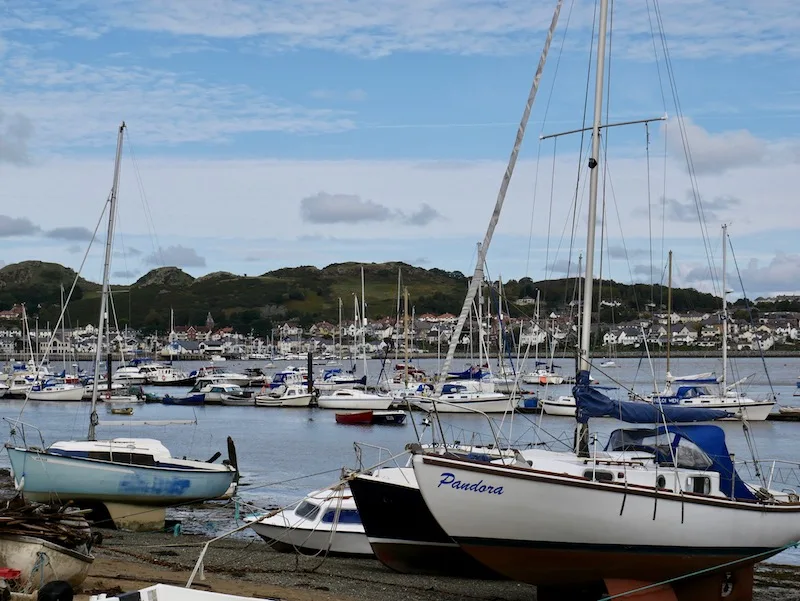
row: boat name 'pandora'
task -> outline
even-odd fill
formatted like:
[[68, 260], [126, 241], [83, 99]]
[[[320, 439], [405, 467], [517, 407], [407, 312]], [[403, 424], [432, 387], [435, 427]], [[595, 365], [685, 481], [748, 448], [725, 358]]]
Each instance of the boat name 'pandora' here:
[[438, 487], [449, 485], [454, 489], [490, 494], [503, 495], [503, 487], [501, 486], [496, 487], [483, 484], [483, 480], [482, 479], [475, 483], [463, 482], [459, 480], [456, 480], [454, 474], [447, 472], [443, 472]]

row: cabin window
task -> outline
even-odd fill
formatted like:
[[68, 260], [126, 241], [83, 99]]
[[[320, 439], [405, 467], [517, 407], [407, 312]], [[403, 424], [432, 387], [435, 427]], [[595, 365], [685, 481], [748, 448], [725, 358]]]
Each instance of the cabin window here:
[[666, 480], [664, 476], [663, 475], [659, 475], [656, 480], [656, 487], [659, 489], [665, 489], [666, 487]]
[[690, 492], [698, 494], [710, 494], [711, 490], [711, 485], [710, 478], [706, 476], [692, 476], [687, 479], [688, 488]]
[[89, 451], [88, 456], [91, 459], [106, 461], [110, 461], [110, 453], [108, 452], [93, 451]]
[[[338, 523], [345, 524], [360, 524], [361, 522], [360, 517], [357, 510], [347, 509], [339, 509]], [[336, 515], [337, 509], [331, 509], [325, 513], [322, 519], [322, 523], [332, 523], [337, 521]]]
[[590, 480], [594, 480], [600, 482], [614, 482], [614, 474], [610, 472], [601, 470], [586, 470], [584, 473], [584, 477]]
[[299, 516], [307, 519], [312, 520], [316, 517], [319, 512], [319, 506], [314, 504], [307, 501], [303, 501], [297, 508], [294, 513]]

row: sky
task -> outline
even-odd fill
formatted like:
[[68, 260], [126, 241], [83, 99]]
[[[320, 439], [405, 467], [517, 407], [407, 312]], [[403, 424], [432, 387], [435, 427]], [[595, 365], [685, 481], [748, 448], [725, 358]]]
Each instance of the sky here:
[[[156, 266], [175, 265], [196, 276], [219, 270], [254, 275], [285, 266], [392, 260], [470, 273], [496, 199], [556, 3], [552, 0], [169, 0], [0, 0], [0, 261], [6, 264], [31, 259], [57, 262], [78, 269], [86, 256], [83, 275], [98, 282], [102, 275], [103, 210], [111, 187], [117, 128], [126, 121], [112, 281], [129, 283]], [[664, 281], [667, 250], [674, 251], [674, 284], [715, 292], [722, 248], [721, 223], [730, 224], [729, 288], [752, 297], [800, 290], [798, 187], [800, 156], [800, 5], [790, 0], [614, 0], [603, 121], [610, 124], [645, 119], [662, 120], [605, 129], [600, 167], [600, 213], [595, 273], [624, 282]], [[590, 71], [595, 2], [564, 0], [526, 135], [486, 263], [491, 277], [540, 279], [574, 274], [586, 240], [589, 136], [575, 134], [540, 140], [541, 135], [579, 129], [591, 124], [594, 75]]]

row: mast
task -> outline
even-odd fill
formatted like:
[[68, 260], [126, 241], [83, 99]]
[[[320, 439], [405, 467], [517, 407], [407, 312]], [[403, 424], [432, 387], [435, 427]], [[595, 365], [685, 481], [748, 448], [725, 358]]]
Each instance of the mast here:
[[408, 336], [409, 332], [408, 331], [409, 326], [408, 321], [408, 290], [404, 287], [403, 291], [404, 309], [404, 362], [404, 384], [407, 389], [408, 383], [409, 353]]
[[335, 340], [334, 343], [334, 347], [336, 351], [336, 356], [337, 360], [341, 360], [342, 356], [343, 339], [342, 328], [342, 309], [343, 305], [341, 297], [338, 297], [338, 322], [339, 340], [339, 344], [338, 349], [335, 345]]
[[62, 282], [60, 288], [60, 297], [61, 309], [62, 317], [61, 315], [62, 329], [62, 366], [66, 376], [66, 334], [64, 314], [64, 287]]
[[[397, 300], [396, 315], [395, 330], [396, 332], [399, 328], [401, 304], [401, 269], [402, 268], [398, 267], [397, 290]], [[396, 335], [394, 338], [395, 344], [394, 343], [395, 351], [395, 361], [397, 361], [399, 357], [399, 349], [397, 343], [398, 339]], [[404, 294], [404, 290], [402, 293]], [[407, 305], [406, 310], [407, 312]]]
[[361, 340], [363, 363], [363, 367], [364, 375], [367, 375], [366, 339], [365, 338], [367, 321], [365, 311], [366, 309], [365, 296], [364, 271], [363, 264], [361, 267]]
[[[588, 205], [588, 213], [585, 278], [583, 290], [583, 306], [580, 335], [579, 371], [590, 371], [591, 320], [593, 291], [593, 271], [597, 210], [597, 204], [600, 150], [600, 134], [603, 104], [604, 75], [606, 48], [608, 5], [608, 0], [600, 0], [596, 64], [596, 71], [594, 113], [592, 129], [592, 142], [591, 155], [588, 162], [590, 170], [590, 185]], [[588, 456], [588, 424], [579, 424], [576, 433], [576, 452], [582, 456]]]
[[109, 275], [111, 262], [118, 188], [119, 182], [122, 148], [125, 125], [123, 121], [119, 128], [118, 133], [112, 188], [109, 197], [109, 217], [106, 241], [100, 310], [98, 323], [97, 340], [94, 369], [94, 378], [92, 392], [90, 421], [88, 435], [88, 440], [95, 440], [95, 428], [99, 420], [96, 410], [96, 405], [98, 396], [99, 374], [102, 355], [102, 347], [104, 327], [107, 317], [109, 290]]
[[495, 207], [490, 219], [484, 239], [479, 251], [473, 276], [463, 305], [450, 339], [447, 355], [440, 369], [440, 382], [445, 380], [455, 353], [463, 327], [469, 315], [473, 300], [479, 284], [483, 279], [484, 262], [505, 200], [506, 194], [516, 163], [525, 132], [532, 107], [539, 88], [539, 84], [553, 36], [558, 20], [563, 0], [558, 0], [547, 35], [537, 68], [520, 122], [512, 151], [497, 195]]
[[671, 324], [672, 302], [672, 252], [670, 249], [668, 256], [668, 293], [667, 302], [668, 322], [666, 354], [666, 371], [668, 378], [670, 374], [671, 344], [671, 330], [672, 322]]
[[727, 304], [727, 285], [726, 281], [727, 257], [727, 224], [722, 224], [723, 241], [722, 260], [722, 312], [721, 316], [722, 326], [722, 375], [721, 386], [723, 396], [727, 391], [727, 349], [728, 327]]

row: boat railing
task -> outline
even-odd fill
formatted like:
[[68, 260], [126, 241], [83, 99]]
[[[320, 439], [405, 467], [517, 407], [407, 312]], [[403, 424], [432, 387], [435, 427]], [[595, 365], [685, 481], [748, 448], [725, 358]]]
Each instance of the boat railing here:
[[796, 490], [800, 490], [800, 462], [776, 459], [762, 459], [758, 460], [737, 461], [735, 465], [741, 477], [745, 480], [757, 480], [765, 484], [765, 488], [769, 489], [781, 487], [783, 492], [796, 494]]
[[369, 462], [369, 466], [382, 465], [389, 462], [393, 463], [395, 467], [403, 467], [397, 462], [398, 457], [405, 454], [398, 455], [385, 447], [362, 442], [354, 442], [354, 449], [356, 457], [357, 471], [362, 472], [365, 470], [363, 458], [365, 449], [377, 451], [377, 461]]
[[2, 419], [9, 424], [10, 430], [10, 436], [12, 441], [16, 441], [17, 437], [21, 439], [23, 447], [30, 448], [28, 444], [26, 430], [32, 430], [37, 434], [41, 444], [40, 449], [43, 450], [47, 447], [41, 430], [37, 427], [21, 420], [5, 417]]
[[499, 449], [501, 448], [500, 439], [494, 420], [486, 413], [477, 409], [457, 403], [453, 403], [439, 399], [431, 401], [433, 410], [428, 413], [434, 413], [439, 421], [439, 415], [437, 409], [436, 411], [437, 406], [442, 405], [459, 408], [460, 410], [480, 415], [484, 417], [489, 425], [491, 436], [494, 442], [495, 448]]

